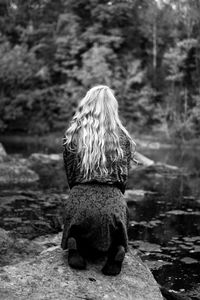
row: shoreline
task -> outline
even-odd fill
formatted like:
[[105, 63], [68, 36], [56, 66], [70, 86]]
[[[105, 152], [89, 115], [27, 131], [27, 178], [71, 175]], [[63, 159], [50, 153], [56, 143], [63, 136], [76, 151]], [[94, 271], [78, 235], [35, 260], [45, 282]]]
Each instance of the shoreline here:
[[[55, 132], [40, 136], [38, 135], [30, 135], [18, 133], [16, 134], [0, 134], [0, 143], [5, 145], [12, 144], [21, 145], [19, 144], [28, 145], [35, 145], [46, 146], [49, 150], [62, 151], [62, 142], [63, 132]], [[174, 139], [166, 139], [160, 136], [153, 135], [153, 133], [149, 134], [150, 135], [145, 134], [141, 135], [137, 132], [133, 137], [139, 149], [147, 148], [148, 149], [155, 149], [180, 148], [178, 147], [184, 148], [188, 148], [188, 149], [192, 148], [199, 149], [200, 147], [200, 139], [193, 139], [185, 141], [181, 141], [179, 140], [175, 141]]]

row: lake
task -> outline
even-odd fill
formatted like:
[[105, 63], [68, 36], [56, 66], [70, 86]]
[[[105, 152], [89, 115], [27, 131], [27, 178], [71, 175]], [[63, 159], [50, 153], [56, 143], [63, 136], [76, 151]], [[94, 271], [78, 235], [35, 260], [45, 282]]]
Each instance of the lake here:
[[[182, 147], [161, 147], [156, 148], [150, 147], [138, 149], [140, 152], [156, 162], [160, 162], [180, 168], [178, 175], [158, 173], [149, 173], [148, 177], [141, 175], [137, 177], [131, 176], [129, 180], [128, 189], [133, 190], [142, 191], [140, 196], [138, 191], [138, 200], [129, 204], [130, 214], [130, 224], [129, 231], [130, 247], [137, 248], [140, 252], [142, 259], [148, 263], [158, 283], [173, 291], [189, 294], [194, 299], [199, 299], [200, 279], [200, 178], [200, 158], [198, 148]], [[52, 208], [59, 203], [60, 199], [64, 195], [59, 190], [49, 191], [47, 186], [40, 186], [40, 190], [36, 191], [15, 191], [10, 190], [4, 191], [4, 197], [10, 198], [14, 197], [14, 200], [9, 208], [13, 222], [7, 219], [7, 223], [5, 223], [5, 215], [9, 213], [6, 209], [0, 208], [0, 215], [1, 219], [0, 226], [11, 231], [18, 221], [22, 229], [18, 231], [25, 237], [33, 238], [46, 233], [57, 232], [61, 229], [55, 218], [57, 210]], [[46, 146], [42, 143], [36, 142], [27, 142], [19, 139], [15, 140], [2, 141], [6, 149], [9, 154], [19, 154], [27, 158], [31, 153], [36, 152], [50, 153], [58, 152], [62, 150], [58, 143], [54, 146]], [[20, 224], [24, 221], [27, 229], [29, 224], [30, 218], [36, 218], [38, 213], [39, 216], [49, 215], [50, 228], [37, 219], [35, 226], [38, 230], [35, 236], [23, 231], [24, 227]], [[48, 204], [47, 198], [51, 198], [52, 205]], [[42, 193], [44, 188], [46, 193]]]

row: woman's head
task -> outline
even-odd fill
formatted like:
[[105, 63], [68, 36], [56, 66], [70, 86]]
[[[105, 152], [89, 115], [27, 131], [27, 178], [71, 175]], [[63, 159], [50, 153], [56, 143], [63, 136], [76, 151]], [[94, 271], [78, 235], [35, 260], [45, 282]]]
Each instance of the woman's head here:
[[123, 157], [123, 152], [119, 142], [119, 133], [120, 129], [125, 133], [130, 140], [134, 143], [126, 130], [123, 126], [119, 118], [118, 111], [118, 103], [112, 90], [108, 86], [101, 85], [93, 87], [89, 90], [79, 104], [76, 112], [72, 120], [71, 125], [66, 132], [66, 136], [64, 144], [73, 150], [74, 144], [77, 151], [80, 155], [81, 161], [81, 168], [86, 178], [90, 178], [93, 172], [98, 171], [103, 175], [109, 174], [106, 164], [106, 156], [109, 155], [113, 161], [117, 160]]
[[114, 96], [113, 91], [108, 87], [103, 85], [99, 85], [92, 88], [87, 92], [85, 97], [81, 100], [79, 105], [78, 108], [77, 114], [87, 115], [87, 114], [98, 120], [102, 123], [107, 123], [104, 125], [112, 125], [109, 123], [115, 123], [117, 122], [118, 114], [118, 103], [115, 97]]

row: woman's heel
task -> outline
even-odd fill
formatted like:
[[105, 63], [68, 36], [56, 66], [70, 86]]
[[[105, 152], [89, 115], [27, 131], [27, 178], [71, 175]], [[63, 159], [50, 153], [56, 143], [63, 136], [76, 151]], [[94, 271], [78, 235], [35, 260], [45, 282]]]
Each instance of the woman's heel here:
[[121, 271], [122, 265], [125, 255], [125, 248], [121, 245], [116, 247], [115, 251], [111, 251], [108, 256], [108, 259], [105, 265], [102, 270], [102, 272], [104, 275], [108, 275], [113, 276], [118, 275]]
[[71, 268], [82, 270], [82, 269], [86, 269], [86, 262], [84, 258], [80, 255], [77, 248], [77, 244], [75, 238], [71, 237], [68, 240], [68, 263]]

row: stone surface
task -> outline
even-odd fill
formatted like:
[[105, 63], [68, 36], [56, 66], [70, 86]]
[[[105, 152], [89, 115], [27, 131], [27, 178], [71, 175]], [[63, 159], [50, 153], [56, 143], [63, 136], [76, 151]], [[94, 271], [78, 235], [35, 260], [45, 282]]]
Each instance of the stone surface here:
[[198, 261], [190, 257], [185, 257], [180, 260], [180, 261], [186, 264], [191, 264], [198, 263]]
[[126, 256], [121, 273], [115, 277], [110, 277], [104, 276], [101, 272], [102, 265], [100, 263], [96, 264], [89, 264], [86, 271], [77, 271], [70, 268], [66, 262], [67, 258], [67, 251], [62, 251], [59, 246], [55, 246], [44, 251], [36, 258], [13, 265], [5, 266], [0, 269], [0, 288], [1, 300], [49, 300], [53, 299], [66, 300], [86, 299], [95, 300], [101, 300], [105, 299], [112, 300], [161, 300], [163, 299], [158, 286], [147, 266], [136, 256], [134, 252], [129, 252]]
[[33, 170], [39, 175], [40, 179], [40, 186], [43, 188], [55, 188], [58, 190], [66, 190], [68, 186], [67, 184], [66, 175], [64, 169], [63, 159], [61, 154], [48, 154], [34, 153], [30, 155], [28, 159], [28, 163], [29, 167]]
[[135, 155], [134, 156], [137, 161], [144, 166], [147, 166], [145, 167], [153, 165], [156, 163], [154, 161], [141, 154], [142, 153], [135, 152]]
[[131, 243], [132, 245], [137, 247], [140, 250], [138, 251], [147, 252], [161, 252], [161, 248], [160, 245], [140, 240], [136, 240]]
[[0, 144], [0, 162], [4, 160], [4, 159], [7, 155], [7, 154], [1, 142]]
[[46, 164], [53, 162], [56, 162], [63, 161], [62, 155], [56, 154], [46, 154], [38, 153], [34, 153], [30, 155], [29, 159], [32, 161], [36, 162], [36, 161], [41, 163]]
[[150, 196], [148, 195], [153, 196], [158, 194], [156, 192], [141, 190], [143, 189], [129, 189], [127, 190], [126, 190], [124, 195], [126, 200], [128, 204], [135, 203], [139, 203], [143, 201], [144, 201], [145, 196]]
[[28, 258], [34, 257], [39, 254], [44, 250], [47, 248], [46, 244], [39, 243], [37, 242], [22, 238], [17, 238], [14, 233], [5, 230], [1, 228], [0, 229], [0, 266], [2, 266], [10, 264], [14, 264]]
[[25, 166], [17, 160], [13, 159], [10, 160], [2, 162], [0, 162], [0, 187], [3, 187], [15, 185], [29, 185], [34, 184], [39, 180], [39, 176], [32, 170]]
[[182, 183], [184, 193], [187, 194], [186, 192], [188, 188], [188, 178], [185, 174], [183, 177], [182, 172], [178, 167], [160, 163], [155, 163], [150, 165], [138, 166], [134, 167], [136, 168], [131, 168], [129, 176], [129, 180], [127, 185], [127, 189], [132, 189], [132, 184], [134, 181], [134, 189], [138, 190], [142, 190], [162, 193], [169, 196], [169, 198], [175, 196], [176, 198], [175, 192], [177, 193]]
[[1, 228], [0, 229], [0, 253], [2, 253], [4, 249], [7, 249], [12, 243], [13, 242], [7, 231]]
[[18, 186], [31, 186], [39, 183], [40, 188], [55, 188], [59, 190], [67, 190], [67, 184], [66, 177], [64, 169], [62, 155], [60, 154], [49, 154], [35, 153], [31, 154], [28, 158], [24, 158], [20, 155], [16, 154], [11, 156], [12, 155], [1, 156], [1, 147], [0, 150], [0, 187], [6, 187], [11, 185]]

